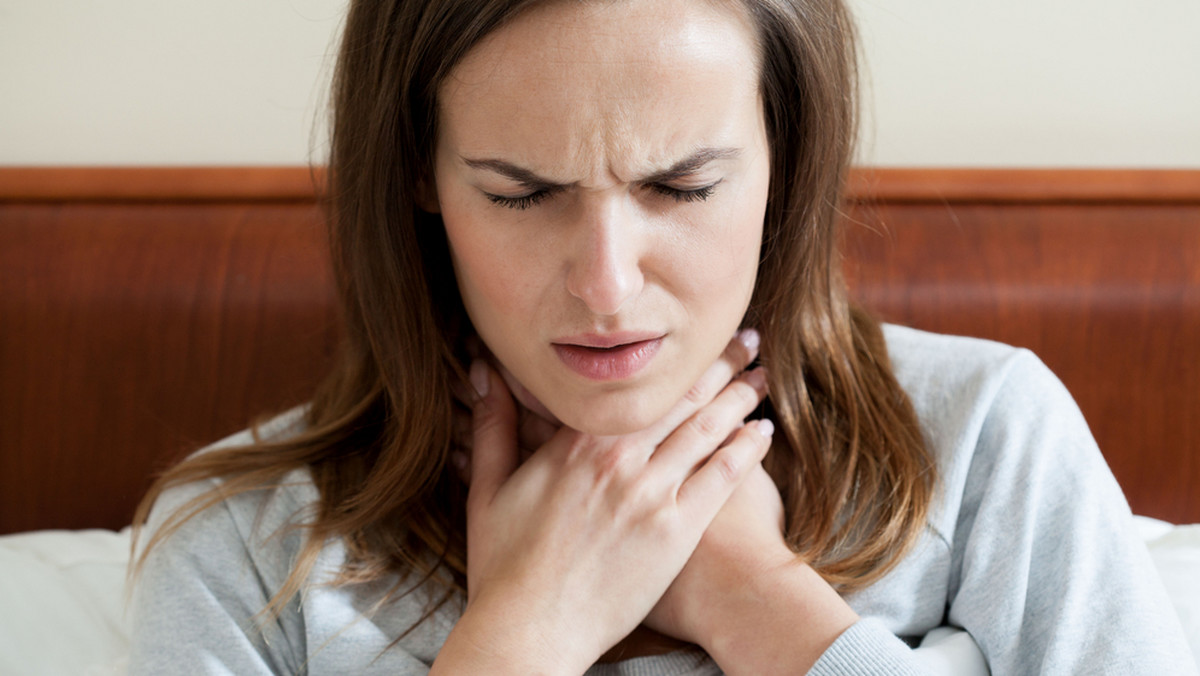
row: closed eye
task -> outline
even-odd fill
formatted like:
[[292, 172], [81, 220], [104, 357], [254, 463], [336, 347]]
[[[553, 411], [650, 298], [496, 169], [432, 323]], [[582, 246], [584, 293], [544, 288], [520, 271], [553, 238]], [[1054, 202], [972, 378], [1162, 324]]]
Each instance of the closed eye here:
[[719, 180], [709, 185], [694, 189], [686, 190], [675, 188], [662, 184], [652, 184], [648, 187], [660, 194], [671, 198], [678, 202], [685, 203], [705, 201], [711, 196], [721, 181]]
[[510, 197], [488, 193], [484, 193], [487, 199], [494, 204], [507, 208], [518, 210], [524, 210], [536, 205], [551, 196], [557, 190], [547, 189], [539, 189], [525, 195], [514, 197]]
[[[559, 188], [545, 188], [536, 190], [525, 195], [511, 197], [489, 193], [483, 193], [491, 203], [510, 209], [523, 210], [533, 207], [558, 192]], [[709, 185], [693, 189], [680, 189], [662, 184], [649, 184], [649, 188], [659, 194], [670, 198], [677, 202], [684, 203], [702, 202], [710, 197], [721, 182], [719, 180]]]

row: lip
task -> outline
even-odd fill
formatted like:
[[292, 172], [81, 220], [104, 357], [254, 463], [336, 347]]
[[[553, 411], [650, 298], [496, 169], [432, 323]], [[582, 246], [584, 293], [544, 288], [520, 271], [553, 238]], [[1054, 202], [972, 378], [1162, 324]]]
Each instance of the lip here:
[[573, 336], [556, 341], [552, 345], [557, 355], [566, 366], [576, 373], [588, 379], [599, 381], [614, 381], [630, 378], [647, 366], [662, 345], [664, 333], [625, 332], [610, 334], [588, 334]]

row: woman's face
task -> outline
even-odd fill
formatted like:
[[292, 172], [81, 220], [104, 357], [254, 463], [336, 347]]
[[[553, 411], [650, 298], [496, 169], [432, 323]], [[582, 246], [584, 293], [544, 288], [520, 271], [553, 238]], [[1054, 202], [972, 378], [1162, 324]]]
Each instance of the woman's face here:
[[693, 0], [626, 0], [618, 2], [555, 2], [535, 8], [487, 37], [456, 66], [441, 88], [434, 180], [460, 290], [472, 323], [526, 405], [539, 410], [538, 401], [563, 423], [590, 434], [618, 434], [644, 428], [665, 414], [725, 348], [743, 319], [755, 282], [769, 177], [769, 154], [758, 88], [758, 60], [753, 29], [736, 9]]

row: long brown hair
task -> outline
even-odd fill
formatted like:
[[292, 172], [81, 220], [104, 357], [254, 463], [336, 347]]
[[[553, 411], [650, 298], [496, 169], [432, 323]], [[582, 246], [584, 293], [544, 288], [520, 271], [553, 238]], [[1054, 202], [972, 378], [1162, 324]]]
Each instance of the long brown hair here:
[[[140, 505], [134, 522], [142, 526], [155, 499], [169, 487], [204, 478], [223, 477], [220, 487], [177, 510], [150, 539], [146, 552], [198, 511], [236, 494], [276, 482], [292, 468], [309, 468], [322, 499], [295, 567], [268, 607], [275, 613], [302, 587], [324, 542], [339, 537], [350, 549], [343, 581], [374, 580], [395, 571], [445, 580], [448, 592], [465, 587], [465, 487], [446, 463], [453, 448], [454, 388], [465, 385], [463, 343], [472, 331], [458, 295], [440, 217], [421, 210], [437, 135], [437, 89], [452, 68], [482, 38], [539, 0], [361, 0], [350, 7], [334, 82], [332, 141], [328, 186], [330, 242], [346, 332], [339, 360], [307, 409], [305, 430], [294, 436], [195, 455], [160, 476]], [[782, 427], [766, 463], [785, 500], [787, 542], [831, 583], [846, 592], [866, 586], [896, 564], [922, 531], [935, 485], [935, 469], [911, 405], [892, 374], [879, 325], [849, 304], [838, 254], [839, 209], [856, 127], [855, 39], [852, 22], [842, 0], [740, 0], [757, 30], [761, 53], [761, 91], [773, 159], [758, 281], [745, 321], [762, 332], [761, 359], [771, 373], [769, 414]]]

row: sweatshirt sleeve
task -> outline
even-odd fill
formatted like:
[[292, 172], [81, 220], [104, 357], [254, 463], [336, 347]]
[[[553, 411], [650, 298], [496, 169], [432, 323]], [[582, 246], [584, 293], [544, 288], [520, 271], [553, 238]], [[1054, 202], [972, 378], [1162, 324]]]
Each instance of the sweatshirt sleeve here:
[[1054, 375], [1031, 352], [1019, 351], [1013, 357], [987, 408], [966, 478], [953, 538], [948, 622], [969, 631], [986, 657], [993, 674], [1196, 674], [1196, 669], [1178, 621], [1144, 545], [1134, 529], [1130, 510], [1072, 398]]
[[889, 632], [883, 623], [865, 617], [845, 631], [825, 652], [809, 672], [809, 676], [923, 676], [931, 672], [921, 667], [906, 644]]
[[[285, 616], [271, 621], [260, 615], [273, 593], [266, 574], [257, 567], [229, 504], [223, 502], [192, 517], [184, 526], [152, 549], [133, 587], [131, 612], [133, 624], [129, 673], [133, 676], [144, 674], [266, 675], [304, 673], [305, 656], [303, 621], [293, 602]], [[206, 482], [169, 490], [157, 502], [142, 540], [152, 535], [165, 516], [214, 485]]]
[[[130, 676], [150, 675], [261, 676], [277, 674], [361, 674], [365, 676], [424, 676], [436, 654], [438, 631], [448, 631], [440, 613], [413, 628], [429, 606], [425, 593], [409, 593], [380, 609], [379, 597], [392, 587], [391, 583], [348, 585], [333, 584], [344, 562], [345, 549], [332, 543], [322, 548], [301, 594], [290, 600], [276, 617], [264, 612], [270, 600], [283, 586], [304, 543], [305, 531], [291, 527], [306, 518], [318, 497], [306, 471], [284, 476], [277, 485], [231, 497], [189, 519], [181, 528], [153, 547], [133, 588]], [[200, 482], [169, 490], [160, 497], [153, 510], [144, 537], [152, 534], [169, 514], [215, 486], [215, 482]]]
[[[1031, 352], [1014, 350], [985, 378], [989, 383], [962, 389], [970, 393], [965, 399], [939, 398], [939, 406], [960, 409], [968, 414], [941, 419], [974, 419], [963, 453], [968, 464], [964, 481], [941, 489], [961, 491], [956, 522], [950, 530], [951, 564], [945, 623], [965, 629], [978, 646], [992, 674], [1197, 674], [1196, 666], [1171, 605], [1141, 539], [1136, 534], [1128, 506], [1075, 403], [1057, 378]], [[809, 674], [926, 674], [928, 664], [877, 620], [865, 617], [832, 644]]]

